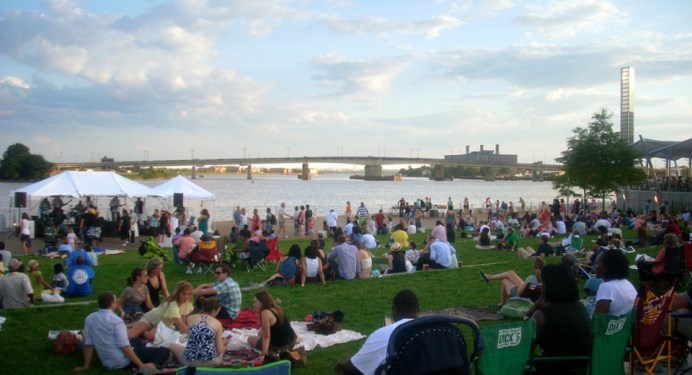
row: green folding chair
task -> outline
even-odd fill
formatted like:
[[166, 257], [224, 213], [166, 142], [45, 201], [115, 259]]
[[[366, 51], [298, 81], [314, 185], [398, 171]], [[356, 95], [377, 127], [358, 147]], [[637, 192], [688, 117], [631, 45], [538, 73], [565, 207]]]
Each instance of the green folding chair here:
[[529, 367], [533, 367], [542, 362], [563, 362], [583, 360], [587, 362], [587, 374], [592, 375], [625, 375], [624, 365], [625, 355], [628, 350], [628, 345], [632, 330], [634, 320], [635, 312], [633, 312], [619, 316], [614, 316], [598, 313], [593, 314], [592, 322], [591, 345], [591, 354], [587, 356], [545, 357], [531, 357], [528, 362]]
[[628, 350], [629, 339], [631, 335], [634, 319], [635, 311], [631, 313], [619, 316], [611, 316], [594, 312], [592, 320], [593, 327], [592, 356], [590, 363], [590, 375], [625, 375], [623, 363], [626, 351]]
[[480, 354], [477, 364], [477, 374], [482, 375], [520, 375], [524, 373], [526, 363], [530, 356], [531, 346], [534, 339], [536, 329], [534, 320], [530, 319], [525, 321], [516, 321], [497, 325], [485, 326], [481, 328], [481, 335], [484, 345], [483, 349]]

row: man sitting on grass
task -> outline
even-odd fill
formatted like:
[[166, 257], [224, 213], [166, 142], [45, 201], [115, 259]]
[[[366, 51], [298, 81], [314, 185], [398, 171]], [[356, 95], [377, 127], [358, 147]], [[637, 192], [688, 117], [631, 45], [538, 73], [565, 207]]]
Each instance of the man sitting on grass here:
[[362, 374], [369, 375], [374, 373], [378, 366], [384, 362], [386, 358], [389, 339], [395, 328], [404, 323], [418, 317], [420, 309], [417, 296], [412, 290], [402, 290], [394, 297], [392, 305], [392, 311], [394, 323], [379, 329], [372, 333], [366, 340], [362, 348], [352, 357], [348, 360], [338, 362], [335, 367], [335, 372], [339, 374]]
[[83, 332], [84, 336], [84, 347], [83, 351], [84, 359], [83, 366], [74, 368], [74, 372], [89, 369], [95, 349], [102, 364], [110, 370], [121, 369], [130, 369], [134, 368], [155, 370], [165, 362], [170, 356], [170, 351], [165, 348], [150, 348], [138, 343], [133, 347], [127, 337], [127, 331], [124, 321], [113, 312], [117, 305], [115, 295], [108, 291], [101, 293], [98, 298], [99, 311], [92, 313], [86, 318]]

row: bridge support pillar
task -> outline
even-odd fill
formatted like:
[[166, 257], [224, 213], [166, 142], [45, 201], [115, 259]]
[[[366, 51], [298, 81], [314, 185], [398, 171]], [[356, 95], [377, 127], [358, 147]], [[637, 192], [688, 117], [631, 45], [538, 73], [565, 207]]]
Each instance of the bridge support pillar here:
[[305, 163], [302, 163], [301, 175], [299, 176], [301, 180], [305, 180], [306, 181], [311, 179], [309, 165], [307, 162], [303, 162]]
[[247, 180], [251, 180], [253, 179], [252, 172], [252, 168], [251, 164], [248, 164], [247, 167]]
[[430, 180], [439, 181], [444, 181], [445, 179], [444, 170], [444, 166], [442, 165], [433, 165], [432, 168], [431, 173]]
[[382, 165], [365, 165], [364, 168], [364, 175], [366, 180], [370, 178], [378, 179], [382, 177], [383, 177], [382, 170]]
[[484, 172], [484, 180], [487, 181], [494, 181], [496, 176], [496, 172], [495, 168], [491, 167], [487, 167]]
[[533, 181], [544, 181], [544, 174], [542, 169], [534, 169], [533, 172]]
[[193, 179], [193, 180], [197, 178], [197, 169], [195, 165], [194, 164], [191, 168], [191, 179]]

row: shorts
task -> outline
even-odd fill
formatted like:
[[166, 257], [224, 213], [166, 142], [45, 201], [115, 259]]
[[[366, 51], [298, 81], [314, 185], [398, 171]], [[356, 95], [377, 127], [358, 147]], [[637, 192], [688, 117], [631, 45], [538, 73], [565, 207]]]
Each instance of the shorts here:
[[20, 241], [25, 242], [26, 242], [28, 247], [31, 247], [31, 240], [30, 235], [25, 234], [21, 234], [23, 235], [20, 235]]
[[140, 321], [148, 325], [149, 328], [154, 328], [158, 325], [159, 321], [152, 312], [146, 312], [140, 319]]
[[518, 287], [514, 286], [516, 287], [511, 288], [509, 292], [509, 297], [514, 298], [512, 297], [517, 297]]

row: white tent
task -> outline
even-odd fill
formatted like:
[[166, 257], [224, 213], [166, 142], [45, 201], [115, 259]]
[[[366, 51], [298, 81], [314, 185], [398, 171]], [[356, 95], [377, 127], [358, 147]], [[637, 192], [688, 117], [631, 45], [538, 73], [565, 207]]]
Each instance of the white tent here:
[[16, 192], [23, 192], [27, 194], [27, 200], [38, 198], [43, 198], [53, 196], [66, 196], [78, 198], [89, 196], [110, 196], [143, 197], [160, 196], [151, 188], [121, 176], [113, 172], [96, 172], [66, 171], [38, 182], [10, 192], [12, 198]]
[[[199, 201], [199, 207], [194, 207], [194, 211], [188, 204], [184, 204], [187, 212], [190, 217], [195, 217], [198, 210], [204, 207], [204, 201], [212, 201], [211, 216], [213, 218], [215, 195], [190, 181], [182, 176], [179, 175], [153, 188], [153, 189], [158, 195], [170, 202], [173, 198], [175, 193], [179, 193], [183, 195], [183, 201]], [[214, 228], [214, 220], [210, 219], [209, 224], [209, 228]]]
[[191, 200], [215, 200], [215, 195], [190, 181], [182, 176], [179, 175], [153, 188], [153, 189], [160, 197], [171, 199], [173, 198], [174, 193], [182, 193], [184, 199]]

